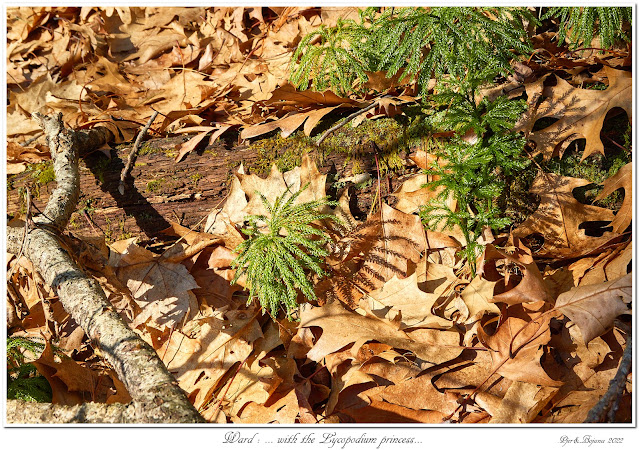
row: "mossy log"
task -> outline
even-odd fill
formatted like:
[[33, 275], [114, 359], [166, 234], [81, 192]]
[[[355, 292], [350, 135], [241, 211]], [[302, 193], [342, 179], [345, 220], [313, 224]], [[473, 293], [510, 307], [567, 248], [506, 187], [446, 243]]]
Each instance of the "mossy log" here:
[[[242, 163], [253, 173], [261, 173], [265, 176], [273, 161], [284, 170], [294, 167], [304, 152], [309, 152], [323, 173], [334, 173], [335, 179], [366, 171], [376, 176], [375, 156], [370, 151], [370, 142], [380, 137], [372, 135], [369, 140], [359, 140], [356, 145], [349, 147], [345, 143], [345, 151], [315, 147], [308, 139], [272, 137], [250, 145], [233, 145], [222, 143], [196, 149], [179, 162], [175, 162], [176, 149], [189, 138], [185, 136], [151, 139], [145, 142], [128, 179], [124, 196], [118, 192], [119, 177], [133, 144], [110, 150], [110, 158], [103, 152], [94, 152], [80, 160], [80, 179], [81, 193], [78, 205], [69, 223], [68, 231], [79, 236], [104, 236], [110, 241], [136, 236], [146, 239], [154, 238], [173, 221], [187, 227], [195, 227], [214, 207], [220, 207], [227, 196], [231, 173]], [[28, 183], [36, 186], [30, 190], [37, 194], [33, 200], [34, 207], [41, 209], [47, 202], [55, 182], [41, 184], [29, 171], [10, 178], [7, 196], [7, 210], [10, 215], [19, 214], [24, 207], [21, 187]], [[374, 189], [368, 188], [355, 197], [355, 209], [368, 210]], [[384, 195], [388, 189], [388, 183], [384, 182]]]

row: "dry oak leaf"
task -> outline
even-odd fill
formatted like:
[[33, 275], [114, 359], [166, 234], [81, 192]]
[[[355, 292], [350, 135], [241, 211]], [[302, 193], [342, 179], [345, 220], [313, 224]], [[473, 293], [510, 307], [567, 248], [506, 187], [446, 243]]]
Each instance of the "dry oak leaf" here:
[[113, 371], [109, 371], [109, 375], [99, 373], [79, 364], [74, 360], [65, 356], [57, 358], [52, 349], [51, 343], [47, 340], [43, 351], [39, 358], [33, 362], [37, 369], [48, 381], [52, 389], [52, 403], [64, 405], [77, 405], [89, 401], [104, 402], [115, 394], [122, 399], [131, 399], [123, 384], [118, 380]]
[[[486, 279], [483, 274], [478, 274], [464, 289], [460, 294], [460, 298], [464, 305], [468, 315], [464, 314], [459, 318], [467, 324], [474, 322], [487, 313], [494, 314], [500, 314], [500, 309], [492, 300], [494, 296], [494, 289], [498, 282]], [[465, 312], [463, 307], [459, 310]]]
[[[500, 294], [494, 295], [490, 302], [494, 303], [498, 302], [502, 302], [510, 306], [521, 303], [528, 303], [540, 301], [549, 302], [551, 297], [547, 290], [541, 274], [537, 266], [533, 260], [530, 250], [523, 245], [518, 239], [515, 239], [515, 245], [512, 253], [500, 250], [491, 244], [486, 245], [483, 257], [484, 264], [482, 268], [482, 273], [490, 269], [496, 273], [495, 261], [504, 259], [507, 263], [515, 264], [519, 269], [522, 275], [518, 276], [513, 275], [507, 270], [504, 282], [506, 290]], [[514, 287], [510, 285], [517, 283]]]
[[230, 268], [230, 263], [237, 255], [225, 247], [221, 246], [208, 247], [193, 257], [185, 264], [198, 285], [203, 287], [193, 290], [201, 305], [205, 304], [213, 308], [220, 308], [231, 305], [232, 310], [235, 306], [239, 307], [241, 302], [234, 302], [232, 297], [234, 292], [242, 290], [242, 287], [238, 284], [231, 285], [231, 281], [235, 274], [235, 270]]
[[394, 208], [409, 214], [419, 211], [420, 207], [426, 204], [438, 196], [442, 192], [442, 188], [432, 190], [424, 185], [432, 180], [432, 176], [428, 174], [418, 174], [401, 183], [403, 184], [391, 194], [399, 199]]
[[175, 376], [181, 388], [185, 390], [196, 408], [201, 408], [209, 402], [215, 389], [221, 383], [224, 376], [236, 363], [240, 363], [253, 352], [254, 342], [263, 336], [262, 330], [255, 319], [258, 315], [251, 315], [249, 311], [231, 311], [226, 313], [227, 321], [218, 316], [190, 320], [181, 331], [174, 331], [169, 338], [158, 351], [167, 367]]
[[[565, 385], [561, 387], [564, 392], [580, 389], [587, 389], [591, 390], [606, 389], [611, 378], [604, 368], [615, 369], [622, 353], [621, 349], [616, 356], [609, 344], [601, 337], [596, 337], [587, 344], [584, 341], [578, 326], [567, 318], [564, 318], [562, 322], [568, 322], [552, 339], [550, 344], [553, 348], [555, 355], [569, 370], [563, 378]], [[616, 364], [608, 364], [601, 366], [605, 359], [612, 363], [616, 360]]]
[[52, 159], [47, 149], [43, 148], [22, 146], [14, 142], [7, 142], [7, 174], [11, 175], [20, 173], [27, 169], [27, 163], [36, 163]]
[[275, 130], [280, 129], [282, 138], [286, 138], [294, 132], [304, 123], [304, 134], [309, 137], [313, 129], [319, 123], [320, 119], [337, 108], [348, 105], [340, 105], [307, 111], [289, 114], [282, 118], [260, 124], [247, 127], [242, 130], [241, 135], [241, 139], [248, 139], [268, 133]]
[[223, 243], [223, 238], [217, 235], [196, 231], [181, 225], [175, 222], [169, 221], [170, 227], [160, 231], [161, 235], [175, 236], [181, 238], [162, 254], [162, 260], [169, 262], [180, 262], [199, 253], [208, 247]]
[[343, 408], [336, 407], [336, 415], [342, 419], [345, 415], [347, 420], [353, 421], [357, 423], [429, 423], [438, 424], [443, 422], [445, 415], [437, 411], [421, 410], [416, 410], [384, 401], [370, 400], [369, 404], [360, 399], [360, 402]]
[[[271, 394], [266, 402], [258, 402], [254, 400], [245, 403], [237, 415], [232, 418], [234, 423], [295, 423], [299, 415], [300, 422], [306, 423], [302, 420], [308, 420], [312, 423], [316, 423], [317, 419], [311, 418], [312, 411], [308, 404], [307, 398], [310, 393], [310, 386], [307, 380], [297, 384], [293, 379], [294, 375], [299, 375], [295, 361], [291, 358], [281, 357], [267, 358], [264, 363], [272, 367], [280, 384], [271, 386], [269, 390]], [[263, 376], [258, 374], [261, 381]]]
[[509, 317], [503, 321], [495, 333], [491, 336], [486, 333], [480, 325], [478, 329], [478, 336], [480, 341], [490, 352], [492, 360], [492, 370], [502, 376], [511, 380], [556, 387], [563, 384], [549, 377], [541, 365], [541, 358], [543, 354], [543, 345], [547, 344], [550, 338], [549, 318], [548, 314], [530, 322], [514, 317]]
[[585, 228], [588, 222], [611, 222], [614, 218], [613, 212], [607, 209], [580, 203], [573, 195], [573, 189], [591, 184], [589, 180], [567, 177], [550, 173], [540, 173], [534, 181], [530, 192], [541, 196], [541, 202], [534, 214], [512, 231], [512, 236], [522, 239], [535, 234], [542, 236], [545, 244], [535, 253], [535, 257], [559, 259], [575, 258], [586, 254], [613, 239], [618, 234], [605, 231], [601, 237], [587, 236]]
[[[577, 139], [586, 138], [586, 143], [582, 160], [595, 153], [604, 154], [604, 147], [600, 137], [600, 133], [607, 114], [612, 108], [619, 107], [625, 110], [630, 119], [632, 114], [632, 73], [603, 66], [609, 82], [608, 88], [602, 91], [576, 88], [556, 75], [556, 86], [543, 86], [546, 76], [526, 86], [529, 107], [516, 126], [516, 130], [526, 132], [529, 139], [537, 143], [536, 154], [542, 153], [546, 160], [557, 154], [561, 156], [570, 143]], [[532, 131], [536, 122], [545, 117], [560, 119], [551, 125], [538, 131]]]
[[331, 91], [320, 92], [306, 91], [300, 91], [288, 83], [274, 90], [269, 99], [255, 104], [254, 111], [259, 108], [272, 107], [282, 110], [292, 111], [284, 117], [268, 122], [247, 127], [241, 132], [241, 138], [246, 139], [255, 137], [277, 129], [282, 129], [282, 137], [287, 137], [304, 123], [304, 133], [309, 137], [312, 129], [316, 126], [320, 119], [337, 108], [350, 107], [360, 107], [367, 106], [367, 102], [359, 102], [351, 99], [338, 96]]
[[283, 364], [287, 367], [278, 374], [275, 369], [281, 369], [282, 364], [274, 357], [265, 358], [267, 354], [272, 350], [282, 344], [279, 335], [278, 327], [273, 323], [268, 321], [262, 336], [255, 341], [253, 351], [250, 357], [242, 364], [234, 375], [222, 389], [225, 394], [223, 402], [229, 404], [223, 409], [226, 414], [235, 419], [244, 406], [249, 402], [264, 404], [280, 385], [284, 381], [280, 375], [292, 379], [294, 366], [294, 362], [283, 357]]
[[596, 284], [608, 281], [612, 281], [622, 277], [628, 273], [630, 269], [630, 265], [633, 256], [632, 247], [632, 241], [628, 241], [618, 246], [589, 265], [574, 285], [581, 286]]
[[459, 405], [458, 400], [460, 394], [449, 391], [442, 392], [433, 385], [433, 379], [438, 375], [426, 374], [385, 387], [369, 397], [373, 400], [381, 400], [415, 410], [426, 410], [437, 411], [446, 415], [453, 414], [456, 409]]
[[632, 300], [632, 272], [617, 280], [598, 284], [576, 287], [560, 295], [557, 299], [555, 309], [567, 316], [579, 326], [583, 339], [586, 344], [596, 337], [601, 335], [613, 327], [615, 318], [620, 315], [629, 313], [628, 303]]
[[274, 423], [294, 423], [300, 411], [300, 407], [298, 403], [297, 395], [295, 390], [291, 390], [287, 394], [268, 406], [261, 405], [255, 402], [250, 402], [243, 408], [238, 417], [234, 418], [234, 423], [259, 423], [263, 424]]
[[617, 233], [623, 233], [630, 224], [632, 220], [632, 175], [633, 163], [631, 162], [622, 167], [615, 175], [607, 179], [603, 184], [603, 190], [595, 199], [595, 201], [602, 200], [618, 189], [624, 189], [624, 199], [621, 207], [616, 214], [614, 219], [610, 225], [613, 227], [613, 231]]
[[419, 327], [440, 328], [449, 328], [452, 324], [450, 320], [433, 314], [433, 305], [438, 300], [439, 295], [422, 291], [418, 286], [416, 271], [411, 276], [399, 279], [396, 274], [380, 288], [367, 294], [372, 301], [371, 309], [375, 310], [391, 308], [389, 312], [401, 313], [401, 328]]
[[147, 250], [135, 244], [136, 237], [111, 244], [111, 252], [109, 258], [108, 265], [115, 268], [118, 279], [126, 284], [137, 304], [142, 308], [142, 312], [136, 317], [132, 325], [135, 327], [148, 321], [159, 329], [172, 328], [176, 326], [182, 321], [189, 310], [197, 310], [197, 305], [194, 294], [190, 291], [199, 287], [184, 265], [167, 261]]
[[544, 406], [557, 391], [557, 388], [542, 386], [524, 382], [516, 381], [511, 384], [495, 412], [491, 413], [492, 417], [489, 423], [530, 423]]
[[459, 336], [457, 332], [439, 330], [419, 329], [409, 333], [398, 330], [394, 324], [388, 321], [372, 317], [363, 316], [345, 309], [339, 302], [334, 302], [321, 307], [308, 307], [303, 309], [301, 313], [300, 329], [311, 327], [320, 327], [324, 331], [319, 339], [307, 354], [308, 358], [314, 361], [319, 361], [326, 356], [339, 350], [348, 345], [353, 344], [352, 352], [356, 352], [364, 344], [369, 341], [376, 341], [399, 349], [410, 350], [427, 365], [431, 366], [453, 359], [459, 355], [463, 349], [459, 345]]

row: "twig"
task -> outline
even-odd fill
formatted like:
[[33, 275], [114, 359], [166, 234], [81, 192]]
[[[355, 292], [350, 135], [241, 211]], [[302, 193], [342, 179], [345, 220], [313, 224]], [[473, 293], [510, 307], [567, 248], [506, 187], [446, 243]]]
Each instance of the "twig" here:
[[235, 379], [239, 373], [241, 369], [251, 355], [252, 354], [248, 354], [245, 358], [240, 364], [237, 368], [233, 376], [227, 386], [225, 391], [222, 396], [218, 401], [217, 399], [217, 404], [215, 407], [212, 417], [216, 417], [221, 408], [221, 404], [225, 399], [228, 392]]
[[37, 140], [45, 134], [42, 132], [38, 132], [36, 135], [31, 138], [20, 144], [21, 146], [26, 147], [30, 145], [32, 143]]
[[632, 339], [630, 334], [628, 334], [628, 341], [625, 349], [623, 353], [622, 360], [616, 375], [610, 382], [608, 390], [604, 396], [599, 401], [588, 413], [585, 423], [597, 423], [604, 422], [605, 415], [608, 411], [608, 417], [605, 421], [613, 424], [618, 407], [621, 395], [626, 385], [626, 379], [632, 367]]
[[118, 190], [121, 195], [124, 195], [125, 190], [125, 186], [124, 181], [128, 175], [135, 160], [143, 139], [149, 129], [159, 113], [159, 112], [155, 110], [153, 114], [147, 123], [140, 132], [137, 137], [133, 147], [128, 157], [127, 162], [121, 173], [119, 185]]
[[373, 103], [353, 113], [347, 117], [331, 128], [324, 132], [317, 142], [317, 145], [320, 146], [325, 139], [333, 132], [337, 130], [345, 125], [359, 115], [370, 110], [374, 108], [378, 105], [378, 98]]

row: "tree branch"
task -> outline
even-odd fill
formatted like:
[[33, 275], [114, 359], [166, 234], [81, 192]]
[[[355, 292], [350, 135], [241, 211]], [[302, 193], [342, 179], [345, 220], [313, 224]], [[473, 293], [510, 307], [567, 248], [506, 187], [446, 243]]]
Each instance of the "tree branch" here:
[[133, 399], [132, 411], [121, 417], [134, 422], [150, 423], [154, 422], [173, 423], [205, 422], [152, 348], [128, 327], [107, 299], [99, 284], [84, 274], [60, 244], [59, 235], [65, 227], [76, 206], [79, 196], [78, 154], [102, 145], [114, 137], [111, 132], [103, 128], [77, 132], [65, 129], [61, 114], [51, 118], [34, 113], [35, 118], [45, 131], [53, 160], [57, 185], [42, 215], [33, 218], [35, 226], [29, 230], [25, 239], [25, 229], [9, 227], [7, 231], [7, 251], [18, 254], [22, 245], [23, 253], [31, 262], [44, 279], [56, 292], [64, 308], [83, 329], [95, 347], [113, 367]]
[[[628, 334], [628, 341], [624, 350], [621, 363], [615, 376], [610, 382], [608, 390], [604, 396], [599, 401], [588, 413], [585, 423], [595, 423], [606, 422], [613, 423], [617, 411], [620, 398], [626, 385], [627, 376], [632, 368], [632, 339], [630, 334]], [[605, 420], [605, 416], [608, 411], [608, 420]]]
[[81, 405], [69, 406], [46, 403], [38, 403], [19, 400], [8, 400], [6, 418], [8, 423], [35, 424], [57, 424], [80, 423], [129, 423], [135, 421], [135, 407], [131, 404], [126, 405], [118, 403], [111, 404], [90, 402]]

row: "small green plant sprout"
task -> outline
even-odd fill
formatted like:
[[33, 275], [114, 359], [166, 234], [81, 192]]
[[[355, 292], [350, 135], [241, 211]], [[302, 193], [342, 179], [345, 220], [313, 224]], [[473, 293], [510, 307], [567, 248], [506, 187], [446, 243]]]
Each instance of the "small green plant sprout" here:
[[556, 17], [560, 24], [557, 36], [560, 46], [568, 37], [571, 43], [571, 47], [575, 48], [579, 46], [590, 47], [594, 38], [598, 33], [600, 41], [600, 48], [609, 49], [619, 42], [629, 42], [632, 20], [632, 7], [551, 7], [543, 14], [542, 19]]
[[7, 337], [7, 398], [33, 402], [51, 402], [52, 394], [51, 388], [46, 378], [38, 374], [36, 367], [32, 364], [27, 362], [27, 354], [31, 360], [36, 357], [43, 351], [45, 345], [34, 340], [21, 337]]
[[270, 216], [261, 215], [248, 217], [248, 227], [243, 230], [249, 238], [236, 248], [238, 256], [231, 265], [237, 269], [233, 283], [246, 274], [246, 286], [250, 292], [249, 303], [257, 299], [264, 310], [274, 318], [281, 307], [290, 319], [298, 306], [298, 291], [308, 300], [317, 300], [310, 277], [314, 274], [318, 277], [326, 276], [326, 272], [322, 267], [322, 261], [329, 253], [323, 246], [330, 240], [327, 234], [317, 222], [324, 220], [337, 220], [334, 215], [321, 213], [320, 210], [326, 205], [335, 205], [326, 199], [295, 204], [296, 200], [308, 184], [299, 191], [294, 193], [287, 192], [277, 198], [272, 205], [265, 196], [260, 193], [261, 199]]
[[[525, 139], [511, 130], [517, 119], [526, 108], [526, 102], [499, 97], [493, 101], [485, 98], [476, 103], [476, 95], [483, 79], [489, 78], [485, 72], [456, 81], [451, 81], [445, 89], [433, 98], [434, 105], [441, 110], [430, 120], [441, 129], [457, 132], [450, 141], [441, 143], [433, 152], [440, 158], [430, 171], [436, 180], [426, 185], [433, 189], [440, 186], [444, 189], [435, 199], [423, 206], [420, 214], [426, 226], [434, 227], [442, 225], [444, 229], [459, 226], [467, 243], [462, 252], [468, 263], [473, 277], [476, 272], [476, 262], [481, 246], [477, 241], [484, 227], [500, 230], [511, 222], [498, 207], [498, 199], [504, 192], [508, 179], [517, 171], [522, 170], [531, 162], [522, 156]], [[451, 192], [459, 207], [454, 212], [446, 205]]]

